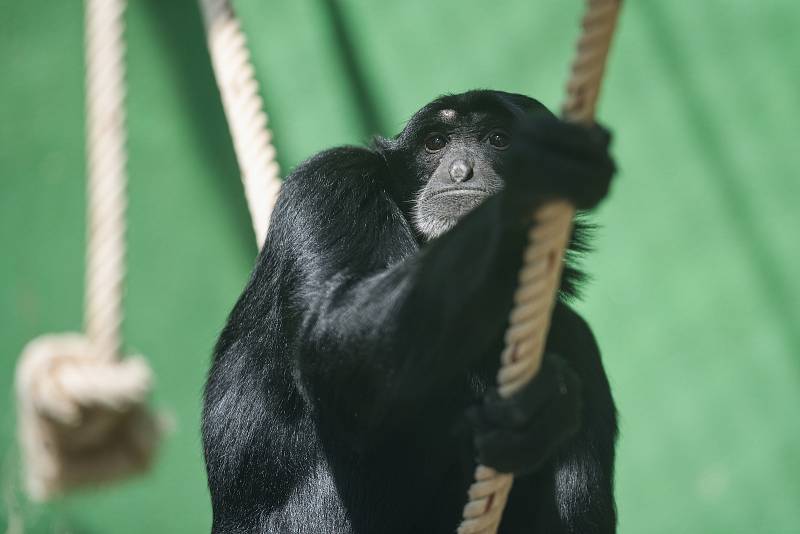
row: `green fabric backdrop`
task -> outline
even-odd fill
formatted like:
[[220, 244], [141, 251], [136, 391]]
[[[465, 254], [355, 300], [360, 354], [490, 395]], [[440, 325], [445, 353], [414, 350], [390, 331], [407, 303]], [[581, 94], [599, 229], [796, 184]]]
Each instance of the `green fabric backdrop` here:
[[[602, 227], [595, 252], [585, 261], [594, 278], [581, 307], [596, 330], [621, 414], [617, 491], [622, 533], [800, 532], [800, 248], [798, 120], [800, 116], [800, 6], [794, 0], [629, 2], [623, 14], [600, 109], [600, 118], [614, 129], [620, 172], [612, 196], [596, 216]], [[209, 530], [210, 511], [199, 441], [200, 393], [214, 339], [245, 280], [255, 253], [233, 155], [210, 69], [197, 8], [190, 0], [132, 0], [129, 15], [130, 243], [125, 332], [129, 348], [149, 356], [158, 378], [153, 404], [174, 416], [177, 428], [164, 445], [157, 468], [147, 477], [43, 507], [24, 502], [17, 488], [12, 385], [14, 362], [25, 342], [41, 333], [80, 329], [84, 232], [84, 166], [82, 62], [82, 7], [79, 1], [0, 0], [0, 445], [0, 471], [5, 504], [0, 510], [0, 525], [24, 522], [27, 532], [124, 533], [195, 533]], [[387, 2], [349, 0], [341, 3], [386, 128], [396, 132], [413, 111], [439, 93], [487, 87], [529, 93], [557, 108], [578, 28], [580, 1], [541, 0], [494, 3], [459, 0]], [[236, 3], [250, 40], [284, 171], [323, 147], [363, 141], [357, 110], [321, 1], [240, 0]]]

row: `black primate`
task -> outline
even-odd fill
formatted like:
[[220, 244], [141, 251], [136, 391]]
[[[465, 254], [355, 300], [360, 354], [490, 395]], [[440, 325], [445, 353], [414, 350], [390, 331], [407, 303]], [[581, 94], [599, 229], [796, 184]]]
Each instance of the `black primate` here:
[[[492, 389], [532, 209], [546, 198], [565, 197], [584, 210], [594, 207], [605, 195], [615, 168], [608, 153], [609, 135], [600, 127], [585, 128], [560, 122], [537, 101], [521, 95], [490, 91], [474, 91], [439, 98], [415, 114], [397, 138], [376, 140], [372, 148], [346, 147], [325, 151], [302, 164], [285, 180], [262, 254], [219, 339], [205, 392], [203, 435], [215, 533], [451, 533], [457, 528], [476, 460], [517, 475], [500, 532], [582, 533], [614, 532], [616, 519], [612, 485], [617, 416], [596, 343], [586, 323], [562, 301], [556, 305], [542, 371], [527, 388], [504, 401]], [[571, 295], [580, 273], [568, 266], [561, 292]]]

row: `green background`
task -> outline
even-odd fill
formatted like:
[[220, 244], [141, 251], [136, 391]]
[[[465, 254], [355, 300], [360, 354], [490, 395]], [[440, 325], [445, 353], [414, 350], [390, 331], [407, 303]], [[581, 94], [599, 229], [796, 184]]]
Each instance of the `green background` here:
[[[799, 5], [793, 0], [642, 1], [624, 6], [599, 115], [613, 129], [620, 172], [611, 197], [598, 212], [597, 250], [585, 262], [595, 278], [580, 306], [596, 330], [621, 414], [617, 491], [621, 533], [800, 533], [800, 218], [797, 211], [800, 198], [800, 60]], [[84, 211], [82, 8], [80, 1], [0, 0], [0, 476], [4, 497], [0, 521], [33, 532], [120, 533], [207, 532], [211, 517], [199, 442], [200, 393], [214, 339], [246, 278], [255, 253], [235, 162], [208, 61], [196, 5], [187, 0], [133, 0], [128, 12], [130, 224], [125, 334], [129, 348], [149, 356], [159, 382], [152, 402], [177, 420], [154, 471], [146, 477], [44, 506], [27, 503], [18, 490], [12, 381], [15, 359], [27, 341], [42, 333], [80, 329], [83, 279]], [[413, 111], [440, 93], [485, 87], [528, 93], [557, 109], [578, 29], [580, 1], [549, 0], [496, 2], [347, 0], [342, 5], [387, 133], [397, 131]], [[284, 172], [321, 148], [364, 140], [355, 103], [321, 1], [239, 0], [236, 4], [249, 38]]]

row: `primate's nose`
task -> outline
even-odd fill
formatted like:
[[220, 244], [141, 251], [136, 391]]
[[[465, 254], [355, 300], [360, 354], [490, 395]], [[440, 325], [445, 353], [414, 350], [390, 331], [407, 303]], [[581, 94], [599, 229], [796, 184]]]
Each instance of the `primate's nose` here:
[[473, 172], [472, 166], [470, 162], [464, 159], [456, 159], [451, 165], [449, 171], [451, 177], [454, 182], [459, 183], [469, 180], [472, 176]]

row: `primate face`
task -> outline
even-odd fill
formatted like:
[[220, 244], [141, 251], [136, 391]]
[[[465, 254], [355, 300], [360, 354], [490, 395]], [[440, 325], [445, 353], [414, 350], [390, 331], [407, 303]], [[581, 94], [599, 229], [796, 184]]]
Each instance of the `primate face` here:
[[503, 158], [509, 146], [510, 124], [501, 118], [482, 112], [459, 113], [452, 109], [442, 109], [434, 115], [418, 137], [415, 149], [416, 158], [426, 180], [416, 196], [413, 222], [418, 231], [428, 238], [437, 237], [453, 227], [458, 220], [503, 186], [501, 175]]
[[412, 193], [413, 201], [410, 218], [417, 231], [428, 239], [438, 237], [450, 229], [465, 215], [490, 196], [503, 188], [503, 175], [508, 156], [511, 131], [515, 120], [527, 111], [537, 109], [546, 110], [540, 103], [526, 97], [497, 92], [494, 96], [475, 93], [467, 93], [463, 95], [441, 97], [416, 113], [396, 140], [395, 148], [405, 152], [405, 166], [414, 170], [417, 181]]

